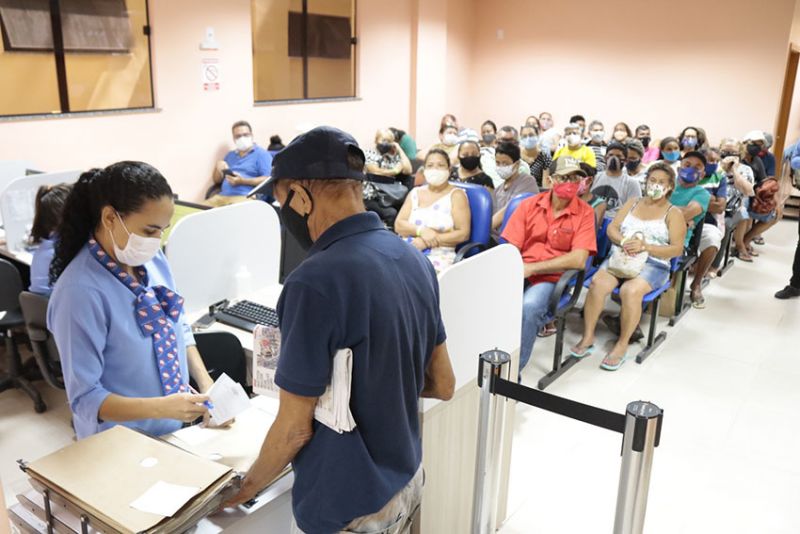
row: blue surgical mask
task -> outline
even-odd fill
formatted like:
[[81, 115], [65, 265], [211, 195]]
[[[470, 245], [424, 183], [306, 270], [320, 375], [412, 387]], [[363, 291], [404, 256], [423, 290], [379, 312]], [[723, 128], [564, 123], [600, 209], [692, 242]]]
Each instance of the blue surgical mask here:
[[680, 160], [680, 152], [676, 150], [677, 151], [662, 151], [662, 155], [665, 161], [672, 162], [678, 161], [679, 158]]
[[688, 184], [692, 184], [696, 183], [699, 179], [699, 171], [693, 167], [683, 167], [679, 170], [678, 175], [682, 182]]
[[698, 142], [697, 138], [684, 138], [682, 142], [682, 146], [685, 148], [692, 149], [696, 147], [698, 143]]
[[525, 136], [520, 139], [520, 145], [527, 150], [532, 150], [537, 146], [538, 142], [538, 136]]
[[713, 163], [710, 163], [705, 165], [705, 176], [708, 177], [713, 175], [717, 170], [717, 164]]

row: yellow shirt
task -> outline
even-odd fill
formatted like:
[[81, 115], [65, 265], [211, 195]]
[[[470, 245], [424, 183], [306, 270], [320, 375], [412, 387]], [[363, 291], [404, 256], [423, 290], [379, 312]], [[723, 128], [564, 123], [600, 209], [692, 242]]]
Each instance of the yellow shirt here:
[[563, 147], [558, 150], [553, 157], [554, 160], [562, 156], [566, 156], [571, 157], [581, 162], [583, 162], [591, 166], [596, 168], [596, 158], [592, 149], [587, 146], [583, 145], [573, 150], [566, 146]]

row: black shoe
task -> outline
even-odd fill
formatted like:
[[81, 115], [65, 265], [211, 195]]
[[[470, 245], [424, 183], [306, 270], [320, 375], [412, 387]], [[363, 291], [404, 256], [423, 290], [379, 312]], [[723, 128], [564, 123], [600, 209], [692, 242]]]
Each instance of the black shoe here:
[[783, 300], [794, 298], [800, 296], [800, 288], [796, 288], [788, 284], [785, 288], [775, 293], [775, 298]]
[[[621, 324], [619, 316], [604, 315], [602, 319], [604, 323], [609, 329], [613, 333], [617, 336], [619, 336], [621, 331]], [[644, 334], [640, 327], [638, 324], [629, 341], [630, 343], [634, 343], [644, 338]]]

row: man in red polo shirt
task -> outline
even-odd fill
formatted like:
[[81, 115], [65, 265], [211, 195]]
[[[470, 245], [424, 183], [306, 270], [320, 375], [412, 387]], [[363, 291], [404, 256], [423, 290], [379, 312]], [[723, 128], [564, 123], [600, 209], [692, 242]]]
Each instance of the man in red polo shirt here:
[[596, 238], [594, 210], [577, 195], [581, 180], [586, 177], [577, 160], [565, 156], [558, 159], [556, 172], [552, 178], [553, 186], [550, 192], [529, 198], [521, 203], [511, 217], [502, 233], [504, 239], [519, 249], [523, 259], [525, 276], [530, 284], [524, 292], [520, 365], [520, 371], [524, 368], [530, 358], [538, 332], [544, 323], [549, 301], [557, 282], [564, 271], [572, 269], [584, 269], [588, 256], [596, 253]]

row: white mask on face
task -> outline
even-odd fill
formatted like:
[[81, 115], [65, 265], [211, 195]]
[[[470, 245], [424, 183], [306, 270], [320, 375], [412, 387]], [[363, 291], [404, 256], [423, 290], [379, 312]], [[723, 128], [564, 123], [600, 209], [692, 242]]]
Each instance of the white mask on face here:
[[595, 131], [591, 133], [591, 137], [593, 141], [598, 142], [602, 141], [603, 140], [605, 136], [605, 132], [601, 130], [599, 131]]
[[239, 137], [235, 140], [235, 145], [237, 150], [242, 152], [250, 149], [254, 145], [252, 136], [248, 135]]
[[576, 133], [572, 133], [566, 136], [566, 138], [567, 142], [569, 146], [577, 146], [581, 141], [581, 136]]
[[449, 175], [449, 171], [442, 169], [435, 169], [431, 168], [424, 170], [424, 175], [427, 183], [434, 186], [438, 186], [443, 184], [448, 181]]
[[510, 178], [514, 173], [514, 164], [510, 165], [500, 165], [496, 166], [496, 171], [500, 179], [504, 181]]
[[443, 138], [443, 144], [447, 145], [448, 146], [452, 146], [458, 143], [459, 138], [457, 134], [448, 133], [450, 134], [445, 134]]
[[117, 245], [112, 232], [109, 227], [108, 231], [111, 237], [115, 255], [118, 262], [129, 266], [136, 267], [143, 265], [152, 259], [157, 253], [161, 246], [161, 239], [155, 237], [151, 238], [145, 237], [139, 235], [128, 231], [119, 213], [116, 213], [117, 217], [128, 235], [128, 242], [124, 249], [120, 249]]
[[666, 189], [663, 185], [656, 183], [649, 183], [646, 188], [646, 192], [647, 196], [655, 200], [662, 198], [666, 193]]

